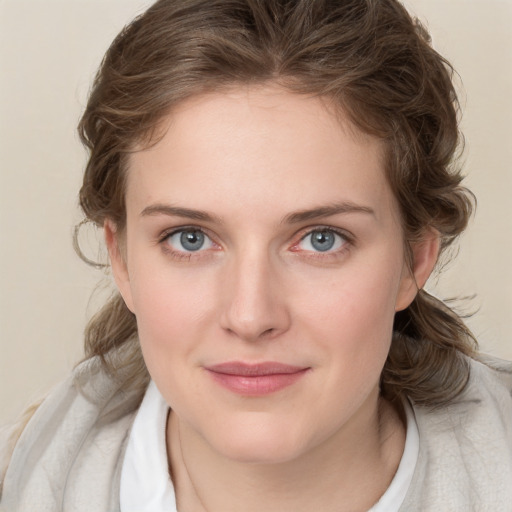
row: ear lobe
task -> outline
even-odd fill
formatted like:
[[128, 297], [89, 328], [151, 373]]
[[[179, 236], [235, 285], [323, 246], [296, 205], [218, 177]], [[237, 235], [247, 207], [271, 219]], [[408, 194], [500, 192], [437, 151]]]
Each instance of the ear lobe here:
[[440, 246], [440, 237], [438, 231], [431, 230], [426, 233], [423, 239], [411, 245], [412, 257], [412, 268], [405, 264], [404, 267], [395, 307], [395, 311], [400, 311], [405, 309], [411, 304], [419, 290], [424, 286], [434, 268], [438, 258]]
[[107, 218], [104, 223], [104, 235], [113, 274], [117, 287], [125, 303], [132, 313], [134, 312], [131, 290], [130, 278], [127, 265], [126, 258], [120, 245], [119, 235], [117, 232], [117, 227], [114, 222]]

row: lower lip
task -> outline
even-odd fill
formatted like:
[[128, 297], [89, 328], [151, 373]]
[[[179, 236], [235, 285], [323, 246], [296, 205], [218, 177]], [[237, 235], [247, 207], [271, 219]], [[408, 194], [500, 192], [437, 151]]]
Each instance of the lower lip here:
[[237, 394], [248, 396], [262, 396], [277, 392], [292, 385], [302, 378], [306, 373], [308, 369], [304, 369], [293, 373], [262, 375], [251, 376], [226, 374], [208, 370], [213, 380], [225, 388]]

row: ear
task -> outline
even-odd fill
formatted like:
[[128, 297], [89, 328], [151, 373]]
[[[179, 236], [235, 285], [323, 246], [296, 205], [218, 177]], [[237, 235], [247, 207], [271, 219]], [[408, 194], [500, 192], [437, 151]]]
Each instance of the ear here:
[[124, 247], [122, 247], [123, 241], [119, 239], [121, 236], [117, 231], [117, 227], [112, 220], [106, 219], [104, 223], [104, 235], [113, 274], [117, 287], [126, 305], [132, 313], [134, 312], [130, 279], [126, 258], [126, 252]]
[[405, 264], [403, 270], [395, 307], [395, 311], [400, 311], [405, 309], [411, 304], [419, 290], [424, 286], [434, 268], [438, 258], [440, 246], [440, 238], [439, 233], [435, 230], [430, 230], [425, 233], [425, 237], [419, 241], [411, 244], [412, 262], [411, 266]]

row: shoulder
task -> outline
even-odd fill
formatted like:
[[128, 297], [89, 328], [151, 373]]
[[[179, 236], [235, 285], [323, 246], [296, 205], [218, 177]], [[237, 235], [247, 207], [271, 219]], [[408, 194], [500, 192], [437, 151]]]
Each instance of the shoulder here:
[[420, 438], [420, 449], [418, 462], [408, 498], [407, 506], [421, 506], [421, 510], [450, 510], [455, 512], [469, 510], [504, 510], [512, 500], [512, 412], [512, 363], [481, 355], [478, 360], [470, 360], [470, 378], [464, 391], [448, 405], [434, 409], [414, 407]]
[[505, 388], [512, 397], [512, 361], [501, 359], [484, 354], [481, 354], [478, 360], [471, 360], [472, 375], [476, 380], [481, 379], [486, 382], [488, 382], [492, 387], [496, 386]]
[[[81, 485], [85, 474], [91, 486], [97, 484], [96, 476], [103, 472], [114, 473], [135, 413], [142, 399], [145, 389], [142, 385], [130, 385], [126, 375], [111, 376], [104, 370], [100, 360], [93, 358], [79, 365], [67, 379], [55, 388], [35, 411], [20, 435], [11, 457], [8, 448], [4, 450], [4, 467], [6, 458], [10, 458], [3, 482], [1, 502], [3, 506], [18, 510], [29, 510], [36, 505], [34, 501], [36, 496], [47, 506], [38, 505], [31, 510], [52, 510], [53, 501], [65, 502], [65, 493], [79, 481]], [[66, 481], [66, 490], [62, 487]]]
[[446, 410], [453, 415], [458, 412], [467, 418], [467, 423], [461, 423], [461, 427], [472, 429], [481, 429], [488, 433], [494, 432], [512, 444], [512, 362], [480, 354], [479, 359], [470, 361], [470, 377], [465, 390]]
[[497, 427], [483, 418], [498, 417], [503, 418], [503, 424], [507, 426], [507, 434], [512, 424], [512, 362], [480, 354], [477, 359], [467, 359], [470, 371], [469, 379], [465, 388], [456, 398], [446, 405], [433, 409], [414, 407], [417, 414], [426, 425], [441, 423], [439, 425], [440, 430], [444, 430], [444, 426], [456, 427], [470, 430], [480, 428], [487, 430]]
[[0, 495], [1, 497], [2, 486], [9, 463], [16, 444], [23, 431], [41, 403], [41, 401], [33, 404], [23, 411], [21, 415], [15, 422], [6, 424], [0, 427]]

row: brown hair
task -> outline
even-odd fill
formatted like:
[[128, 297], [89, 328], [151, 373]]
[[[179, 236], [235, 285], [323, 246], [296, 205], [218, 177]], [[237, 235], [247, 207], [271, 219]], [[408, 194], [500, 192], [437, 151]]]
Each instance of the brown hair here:
[[[465, 228], [472, 210], [472, 195], [460, 185], [462, 177], [455, 163], [459, 139], [457, 98], [452, 82], [453, 71], [449, 63], [431, 48], [428, 34], [396, 0], [159, 0], [120, 33], [109, 48], [95, 79], [89, 101], [79, 126], [80, 136], [90, 152], [79, 200], [86, 217], [101, 227], [108, 217], [122, 230], [125, 224], [125, 163], [131, 151], [152, 142], [158, 122], [177, 103], [196, 94], [239, 84], [277, 83], [293, 92], [323, 96], [345, 112], [360, 130], [384, 140], [386, 149], [385, 165], [389, 182], [399, 204], [406, 244], [421, 238], [427, 228], [439, 231], [443, 252]], [[382, 392], [392, 400], [406, 394], [417, 403], [436, 406], [447, 402], [463, 390], [470, 374], [466, 355], [473, 355], [477, 344], [462, 320], [447, 306], [421, 289], [410, 307], [396, 315], [391, 349], [382, 374]], [[134, 377], [148, 378], [138, 344], [136, 320], [117, 293], [90, 322], [86, 332], [86, 357], [101, 356], [110, 371], [132, 365]]]

